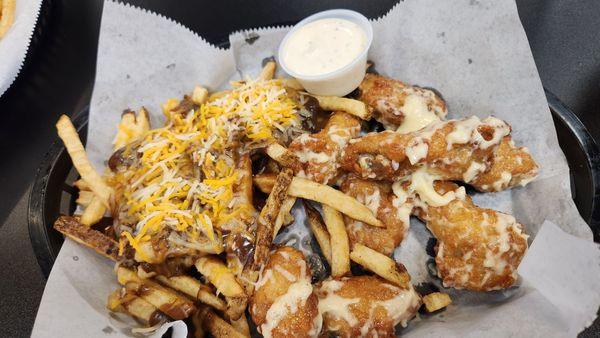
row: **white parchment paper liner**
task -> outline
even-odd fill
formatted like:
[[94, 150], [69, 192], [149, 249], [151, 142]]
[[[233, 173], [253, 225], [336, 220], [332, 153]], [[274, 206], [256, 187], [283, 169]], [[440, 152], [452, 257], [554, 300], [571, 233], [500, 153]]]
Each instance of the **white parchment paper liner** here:
[[[514, 2], [510, 0], [494, 1], [459, 0], [451, 2], [408, 0], [397, 5], [385, 17], [374, 22], [374, 42], [369, 56], [380, 73], [412, 83], [437, 88], [449, 104], [450, 118], [494, 115], [512, 124], [515, 143], [527, 145], [542, 168], [540, 178], [526, 187], [493, 194], [475, 194], [476, 204], [514, 214], [535, 239], [519, 270], [522, 278], [519, 286], [503, 292], [484, 293], [448, 290], [455, 303], [439, 315], [414, 320], [400, 334], [411, 337], [468, 336], [503, 337], [507, 336], [548, 337], [573, 336], [592, 322], [600, 302], [600, 249], [591, 240], [591, 232], [579, 215], [571, 199], [567, 164], [558, 144], [552, 120], [543, 91]], [[215, 48], [187, 29], [163, 17], [124, 5], [107, 2], [104, 9], [100, 38], [96, 80], [91, 106], [87, 149], [95, 165], [101, 169], [111, 152], [111, 144], [122, 109], [144, 105], [152, 112], [154, 126], [160, 125], [160, 103], [171, 97], [179, 97], [199, 83], [214, 88], [224, 87], [228, 80], [258, 73], [262, 58], [275, 55], [278, 45], [288, 28], [282, 27], [239, 32], [230, 36], [231, 48], [225, 51]], [[65, 335], [95, 337], [126, 335], [130, 332], [127, 321], [110, 315], [105, 307], [107, 295], [118, 286], [110, 262], [67, 240], [63, 246], [49, 278], [32, 335], [38, 337]], [[428, 282], [439, 283], [428, 273], [425, 246], [430, 235], [419, 221], [413, 220], [408, 237], [394, 255], [406, 265], [415, 283]], [[305, 238], [295, 244], [310, 254], [302, 212], [295, 209], [296, 223], [277, 238], [283, 243], [291, 237]]]
[[23, 65], [39, 13], [42, 0], [17, 0], [16, 3], [14, 23], [4, 37], [0, 39], [0, 96], [6, 91], [15, 80]]

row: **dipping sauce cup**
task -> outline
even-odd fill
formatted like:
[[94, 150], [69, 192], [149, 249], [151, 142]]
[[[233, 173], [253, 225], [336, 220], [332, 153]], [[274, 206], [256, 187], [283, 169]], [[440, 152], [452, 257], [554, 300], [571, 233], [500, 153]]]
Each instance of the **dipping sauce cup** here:
[[358, 87], [365, 75], [366, 69], [367, 54], [371, 44], [373, 35], [371, 23], [366, 17], [354, 11], [342, 9], [336, 9], [318, 13], [308, 17], [301, 21], [290, 30], [283, 40], [279, 48], [278, 55], [279, 63], [285, 72], [298, 80], [308, 92], [316, 95], [341, 96], [348, 94]]

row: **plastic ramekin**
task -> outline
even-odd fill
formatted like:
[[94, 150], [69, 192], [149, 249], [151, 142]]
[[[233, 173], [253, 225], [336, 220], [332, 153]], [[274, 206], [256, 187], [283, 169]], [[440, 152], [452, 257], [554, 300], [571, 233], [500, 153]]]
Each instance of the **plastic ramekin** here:
[[[298, 80], [308, 92], [316, 95], [339, 96], [343, 96], [348, 94], [358, 87], [365, 75], [366, 69], [367, 54], [372, 42], [373, 34], [372, 26], [368, 19], [361, 14], [352, 10], [340, 9], [333, 9], [314, 14], [304, 19], [294, 26], [286, 35], [280, 45], [278, 53], [279, 64], [285, 72]], [[366, 42], [364, 50], [349, 64], [337, 70], [323, 74], [310, 76], [299, 74], [290, 70], [285, 63], [283, 56], [283, 52], [290, 36], [301, 27], [311, 22], [326, 18], [335, 18], [348, 20], [356, 24], [363, 29], [366, 37]]]

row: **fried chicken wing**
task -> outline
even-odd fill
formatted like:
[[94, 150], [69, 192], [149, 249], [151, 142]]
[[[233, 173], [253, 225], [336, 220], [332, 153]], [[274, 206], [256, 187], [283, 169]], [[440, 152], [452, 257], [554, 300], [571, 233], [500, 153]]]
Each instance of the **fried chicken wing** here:
[[294, 168], [297, 175], [307, 178], [319, 183], [329, 183], [335, 180], [338, 175], [339, 163], [339, 157], [349, 140], [359, 135], [360, 129], [360, 120], [352, 115], [342, 112], [333, 113], [325, 126], [320, 132], [313, 134], [302, 134], [291, 143], [288, 148], [298, 156], [300, 163]]
[[342, 168], [366, 178], [381, 180], [398, 180], [423, 167], [438, 175], [438, 179], [463, 181], [472, 185], [480, 191], [497, 191], [518, 185], [525, 185], [537, 176], [538, 166], [525, 148], [516, 148], [509, 137], [510, 127], [506, 122], [493, 117], [482, 120], [475, 116], [465, 119], [434, 123], [418, 131], [405, 134], [388, 131], [377, 133], [371, 133], [351, 141], [344, 151], [340, 164]]
[[311, 283], [311, 274], [303, 254], [299, 251], [290, 247], [282, 247], [270, 253], [269, 259], [261, 273], [250, 303], [250, 313], [255, 324], [264, 337], [316, 337], [320, 334], [322, 325], [322, 318], [318, 310], [318, 300]]
[[337, 279], [329, 279], [322, 282], [317, 289], [317, 294], [319, 298], [319, 310], [323, 317], [324, 332], [334, 333], [337, 337], [395, 337], [394, 327], [399, 324], [406, 326], [408, 321], [414, 316], [421, 303], [421, 299], [411, 286], [409, 289], [403, 289], [375, 276], [356, 276]]
[[369, 207], [376, 217], [384, 223], [385, 227], [374, 227], [353, 219], [347, 216], [344, 216], [347, 231], [351, 246], [355, 243], [359, 243], [387, 255], [391, 255], [395, 248], [401, 243], [405, 236], [409, 226], [409, 219], [412, 209], [412, 205], [401, 200], [393, 194], [391, 184], [365, 180], [350, 174], [342, 183], [340, 187], [343, 192], [355, 198], [360, 202]]
[[360, 94], [359, 99], [367, 104], [373, 111], [373, 115], [377, 121], [383, 124], [386, 129], [395, 130], [400, 127], [404, 129], [408, 127], [411, 130], [417, 130], [434, 121], [438, 121], [444, 117], [447, 113], [447, 109], [444, 101], [436, 93], [431, 90], [409, 85], [400, 81], [373, 74], [367, 74], [359, 87]]
[[474, 205], [470, 197], [464, 194], [465, 190], [450, 182], [435, 181], [434, 186], [437, 193], [445, 196], [449, 193], [453, 195], [454, 199], [445, 205], [433, 206], [421, 200], [417, 194], [414, 198], [415, 213], [426, 225], [438, 241], [435, 258], [439, 275], [443, 282], [444, 286], [477, 291], [489, 291], [507, 288], [514, 284], [517, 278], [517, 269], [527, 249], [527, 237], [522, 226], [512, 216], [489, 209], [485, 209]]

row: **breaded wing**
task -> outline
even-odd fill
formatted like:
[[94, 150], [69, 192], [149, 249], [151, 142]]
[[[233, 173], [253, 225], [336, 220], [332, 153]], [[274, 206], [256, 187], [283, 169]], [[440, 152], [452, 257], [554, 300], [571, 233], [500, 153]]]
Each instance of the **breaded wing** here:
[[434, 123], [421, 130], [405, 134], [388, 131], [377, 133], [371, 133], [351, 141], [344, 151], [340, 164], [343, 169], [358, 174], [362, 177], [380, 180], [398, 180], [425, 166], [429, 171], [437, 175], [439, 180], [452, 180], [463, 181], [472, 185], [480, 191], [497, 191], [518, 185], [525, 185], [537, 176], [538, 166], [525, 148], [516, 148], [510, 138], [510, 126], [504, 121], [491, 117], [481, 120], [475, 116], [471, 118]]
[[433, 186], [438, 194], [443, 195], [449, 192], [454, 192], [455, 198], [450, 202], [441, 206], [433, 206], [418, 200], [418, 196], [414, 197], [415, 213], [426, 225], [438, 241], [435, 258], [439, 275], [443, 282], [444, 286], [477, 291], [489, 291], [507, 288], [514, 284], [517, 278], [517, 269], [528, 247], [527, 240], [528, 236], [524, 232], [523, 226], [516, 221], [514, 217], [494, 210], [481, 208], [473, 204], [471, 198], [456, 184], [449, 182], [436, 181]]
[[394, 250], [403, 240], [409, 227], [412, 205], [401, 200], [393, 194], [391, 184], [365, 180], [353, 175], [349, 175], [341, 184], [340, 188], [343, 192], [369, 207], [376, 217], [384, 223], [385, 227], [374, 227], [353, 219], [347, 216], [344, 216], [347, 231], [351, 246], [355, 243], [359, 243], [387, 255], [391, 255]]
[[322, 326], [322, 318], [318, 310], [318, 300], [311, 283], [311, 273], [303, 254], [299, 251], [290, 247], [282, 247], [270, 253], [269, 259], [261, 273], [255, 287], [255, 291], [251, 299], [249, 310], [253, 320], [261, 334], [265, 337], [316, 337], [320, 334]]
[[413, 130], [417, 130], [431, 122], [441, 119], [447, 114], [447, 109], [445, 103], [436, 93], [431, 90], [409, 85], [400, 81], [373, 74], [367, 74], [359, 87], [360, 94], [359, 99], [364, 102], [372, 109], [374, 118], [385, 126], [386, 129], [395, 130], [403, 124], [409, 116], [413, 116], [422, 120]]
[[360, 132], [360, 120], [352, 115], [342, 112], [337, 112], [332, 114], [329, 120], [325, 126], [320, 132], [313, 134], [302, 134], [291, 143], [288, 148], [298, 156], [300, 163], [294, 168], [296, 175], [310, 179], [316, 182], [326, 184], [335, 180], [338, 175], [339, 163], [339, 157], [349, 140], [358, 136]]
[[317, 288], [317, 294], [319, 298], [319, 310], [323, 317], [323, 324], [324, 332], [334, 334], [340, 337], [395, 337], [395, 326], [399, 324], [406, 326], [408, 321], [413, 317], [421, 304], [421, 299], [411, 286], [409, 289], [403, 289], [375, 276], [355, 276], [336, 279], [329, 279], [322, 282]]

